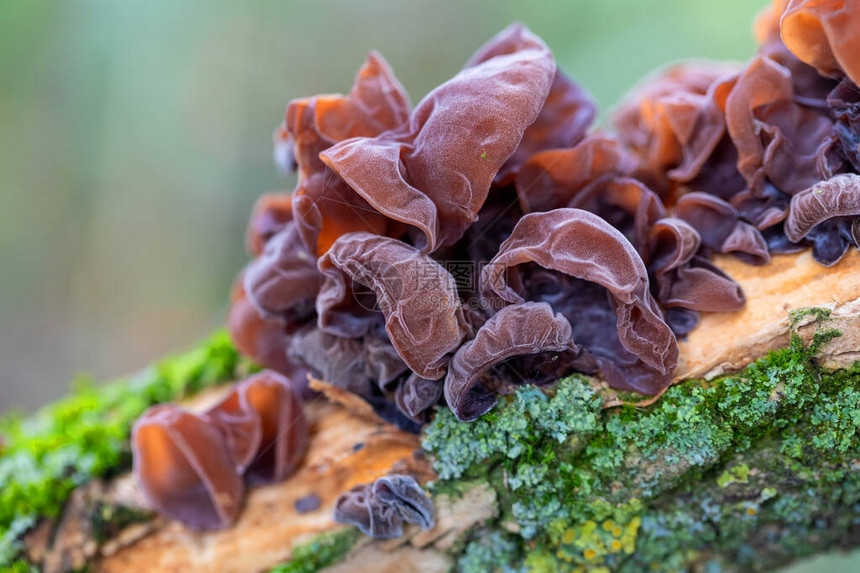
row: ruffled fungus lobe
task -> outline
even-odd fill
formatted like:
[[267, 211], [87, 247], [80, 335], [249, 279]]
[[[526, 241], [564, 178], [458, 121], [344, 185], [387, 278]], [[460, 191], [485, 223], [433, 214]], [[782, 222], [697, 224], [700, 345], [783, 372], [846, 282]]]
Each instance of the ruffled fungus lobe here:
[[139, 418], [132, 431], [132, 446], [134, 457], [134, 473], [143, 492], [155, 510], [194, 529], [217, 529], [231, 525], [237, 517], [244, 493], [243, 474], [250, 484], [282, 480], [294, 471], [306, 452], [309, 438], [301, 400], [288, 379], [274, 371], [263, 371], [240, 383], [219, 403], [203, 414], [194, 414], [172, 404], [154, 406]]
[[134, 454], [134, 472], [142, 491], [153, 508], [162, 514], [177, 520], [194, 529], [216, 529], [229, 526], [235, 521], [241, 506], [244, 493], [244, 485], [222, 431], [207, 419], [172, 405], [160, 405], [151, 408], [138, 419], [132, 431], [132, 446]]
[[413, 374], [399, 383], [395, 391], [395, 403], [400, 411], [415, 422], [421, 423], [425, 421], [427, 412], [438, 403], [443, 394], [443, 383], [438, 380], [429, 380]]
[[589, 187], [621, 175], [630, 173], [636, 168], [636, 161], [618, 141], [603, 135], [595, 134], [586, 138], [570, 149], [554, 149], [534, 154], [523, 164], [516, 178], [516, 188], [521, 209], [525, 213], [546, 211], [567, 206], [570, 201], [576, 194]]
[[396, 538], [402, 535], [404, 522], [414, 523], [425, 529], [434, 527], [434, 512], [432, 502], [425, 492], [411, 476], [395, 474], [377, 479], [374, 483], [359, 485], [344, 493], [336, 500], [334, 518], [337, 523], [355, 525], [363, 533], [375, 538]]
[[261, 255], [246, 267], [243, 281], [245, 293], [264, 318], [281, 318], [289, 322], [299, 322], [311, 316], [314, 310], [314, 301], [319, 290], [322, 277], [317, 269], [314, 258], [307, 250], [300, 237], [298, 224], [293, 220], [268, 241]]
[[846, 78], [828, 95], [827, 103], [837, 119], [836, 130], [836, 135], [841, 144], [842, 150], [845, 157], [853, 166], [855, 170], [860, 171], [860, 88], [850, 80]]
[[[650, 292], [647, 271], [636, 250], [623, 235], [598, 216], [582, 210], [567, 208], [527, 215], [520, 220], [510, 236], [501, 246], [499, 252], [485, 268], [481, 277], [482, 292], [511, 304], [524, 302], [523, 294], [528, 295], [529, 262], [580, 280], [572, 283], [559, 280], [557, 289], [571, 289], [562, 296], [553, 293], [551, 304], [568, 318], [578, 343], [594, 355], [605, 377], [613, 387], [651, 394], [657, 393], [669, 384], [678, 359], [678, 346], [674, 335], [664, 320]], [[545, 300], [546, 293], [532, 292], [540, 300]], [[605, 330], [609, 322], [614, 323], [615, 329]]]
[[293, 473], [305, 454], [309, 440], [309, 430], [303, 411], [303, 401], [287, 378], [273, 371], [263, 371], [236, 385], [226, 398], [206, 413], [224, 430], [238, 465], [252, 484], [277, 482]]
[[728, 312], [740, 310], [745, 305], [745, 298], [738, 284], [703, 257], [697, 255], [701, 241], [699, 234], [683, 220], [671, 217], [659, 220], [650, 230], [648, 245], [649, 249], [648, 268], [653, 273], [657, 301], [664, 307], [679, 307], [697, 311]]
[[796, 195], [792, 198], [788, 216], [785, 223], [785, 233], [789, 240], [798, 242], [806, 238], [812, 242], [814, 258], [828, 267], [837, 262], [851, 245], [857, 243], [851, 228], [860, 213], [860, 175], [852, 174], [842, 174], [817, 184]]
[[376, 479], [372, 486], [372, 494], [381, 501], [397, 507], [406, 522], [416, 524], [425, 530], [430, 529], [435, 525], [434, 508], [431, 500], [427, 493], [422, 489], [413, 477], [400, 474], [394, 474]]
[[631, 240], [641, 255], [647, 243], [649, 229], [661, 218], [665, 216], [666, 211], [659, 197], [638, 180], [625, 177], [617, 177], [607, 182], [591, 186], [571, 199], [567, 206], [585, 210], [598, 215]]
[[636, 86], [620, 105], [613, 117], [620, 139], [629, 145], [639, 157], [640, 165], [637, 172], [647, 182], [668, 193], [668, 180], [689, 181], [699, 173], [708, 158], [714, 151], [724, 132], [724, 124], [721, 111], [715, 101], [718, 96], [715, 90], [722, 84], [716, 80], [733, 73], [734, 66], [721, 63], [704, 61], [677, 64], [659, 71]]
[[334, 518], [335, 522], [350, 525], [355, 525], [363, 534], [376, 538], [386, 539], [400, 537], [403, 532], [403, 518], [393, 505], [379, 501], [372, 493], [372, 484], [361, 484], [341, 494], [335, 503]]
[[260, 196], [253, 209], [252, 215], [248, 225], [246, 240], [247, 249], [254, 256], [260, 256], [266, 244], [272, 237], [285, 228], [288, 223], [293, 220], [292, 205], [292, 198], [290, 194], [282, 193], [271, 193]]
[[373, 137], [357, 137], [341, 142], [321, 153], [320, 157], [377, 211], [420, 232], [413, 239], [416, 245], [428, 252], [456, 242], [474, 221], [487, 196], [494, 177], [518, 146], [526, 129], [536, 120], [550, 89], [555, 73], [555, 65], [550, 51], [539, 38], [523, 29], [523, 40], [516, 52], [495, 56], [468, 68], [434, 90], [419, 103], [404, 126]]
[[[587, 92], [569, 78], [560, 70], [556, 70], [555, 76], [540, 113], [534, 123], [527, 128], [518, 147], [497, 173], [494, 182], [496, 186], [510, 183], [521, 165], [532, 155], [540, 151], [550, 149], [571, 147], [582, 139], [596, 116], [596, 105]], [[533, 37], [526, 27], [521, 24], [515, 23], [496, 35], [474, 54], [467, 63], [465, 67], [472, 67], [495, 57], [515, 53], [532, 42]]]
[[689, 224], [700, 232], [703, 245], [712, 252], [733, 253], [751, 264], [765, 264], [770, 261], [770, 254], [765, 239], [755, 227], [742, 220], [738, 211], [732, 205], [717, 197], [704, 193], [693, 192], [682, 196], [675, 207], [675, 215]]
[[441, 265], [419, 250], [395, 239], [364, 233], [353, 233], [341, 236], [319, 262], [319, 267], [326, 277], [317, 302], [320, 328], [338, 336], [355, 337], [368, 332], [376, 317], [355, 300], [351, 283], [357, 283], [372, 290], [385, 322], [385, 328], [391, 343], [408, 366], [419, 376], [430, 379], [443, 377], [449, 356], [461, 342], [468, 330], [460, 304], [454, 279]]
[[353, 231], [370, 231], [382, 234], [389, 233], [390, 221], [374, 210], [339, 177], [325, 166], [318, 154], [337, 142], [354, 137], [371, 137], [402, 125], [408, 119], [411, 106], [407, 94], [381, 55], [371, 52], [356, 77], [351, 92], [347, 96], [327, 95], [295, 100], [290, 103], [286, 111], [285, 128], [289, 139], [293, 144], [299, 172], [299, 183], [293, 195], [293, 207], [302, 237], [309, 251], [315, 254], [323, 253], [340, 234]]
[[828, 147], [824, 144], [832, 130], [833, 122], [825, 113], [796, 103], [791, 71], [770, 58], [758, 56], [750, 61], [741, 74], [726, 100], [726, 125], [738, 154], [738, 169], [752, 190], [761, 190], [766, 178], [783, 191], [790, 194], [796, 193], [820, 179], [818, 166]]
[[245, 294], [241, 274], [233, 288], [227, 326], [231, 339], [240, 353], [250, 358], [263, 367], [276, 371], [289, 377], [300, 386], [306, 375], [306, 371], [287, 357], [287, 326], [282, 318], [263, 318], [257, 309]]
[[855, 84], [860, 82], [860, 36], [857, 32], [860, 27], [860, 5], [851, 0], [789, 0], [780, 21], [781, 36], [786, 46], [801, 60], [819, 70], [823, 75], [832, 76], [847, 75]]
[[[555, 381], [559, 374], [569, 371], [571, 363], [579, 356], [579, 349], [573, 342], [571, 325], [563, 315], [554, 313], [548, 303], [523, 302], [502, 308], [479, 329], [475, 337], [462, 345], [453, 358], [444, 385], [446, 402], [460, 421], [472, 421], [491, 409], [496, 403], [496, 391], [503, 389], [498, 381], [487, 375], [493, 369], [500, 369], [498, 379], [524, 383], [544, 384]], [[518, 357], [528, 357], [531, 359], [518, 361]]]

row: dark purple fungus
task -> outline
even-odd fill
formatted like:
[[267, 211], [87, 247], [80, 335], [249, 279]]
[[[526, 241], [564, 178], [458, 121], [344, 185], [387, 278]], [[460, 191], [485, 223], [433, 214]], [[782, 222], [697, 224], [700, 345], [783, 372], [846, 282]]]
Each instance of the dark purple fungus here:
[[364, 534], [377, 538], [393, 538], [402, 536], [404, 522], [414, 523], [426, 530], [434, 526], [434, 514], [432, 502], [425, 492], [412, 477], [395, 474], [380, 478], [372, 483], [359, 485], [346, 492], [342, 493], [335, 503], [334, 518], [337, 523], [355, 525]]
[[828, 267], [838, 261], [852, 244], [857, 245], [852, 228], [856, 229], [855, 221], [860, 214], [860, 175], [852, 174], [843, 174], [821, 182], [792, 197], [788, 216], [785, 222], [785, 233], [789, 240], [796, 242], [806, 239], [813, 244], [813, 255], [817, 261]]
[[497, 393], [504, 390], [509, 382], [545, 384], [555, 382], [559, 376], [568, 373], [573, 363], [581, 363], [580, 350], [573, 342], [571, 326], [565, 317], [554, 312], [548, 303], [524, 302], [504, 307], [481, 327], [474, 338], [463, 344], [454, 356], [444, 383], [444, 392], [447, 403], [460, 421], [472, 421], [495, 406]]
[[430, 529], [435, 525], [434, 508], [432, 501], [427, 493], [417, 482], [413, 477], [399, 474], [394, 474], [376, 479], [372, 486], [372, 494], [381, 501], [396, 507], [406, 522], [416, 524], [425, 530]]
[[[598, 216], [582, 210], [566, 208], [524, 216], [481, 275], [482, 290], [490, 299], [495, 298], [514, 305], [525, 300], [547, 301], [570, 321], [576, 342], [594, 356], [604, 376], [613, 387], [654, 395], [669, 384], [678, 359], [677, 342], [650, 293], [647, 269], [632, 244], [619, 232]], [[548, 292], [542, 292], [529, 282], [537, 266], [553, 272], [557, 279]]]
[[[503, 185], [512, 182], [520, 166], [531, 156], [537, 152], [550, 149], [571, 147], [582, 139], [596, 116], [597, 108], [590, 95], [560, 70], [557, 69], [548, 94], [538, 117], [526, 130], [519, 145], [495, 176], [494, 184]], [[520, 24], [513, 24], [495, 36], [473, 55], [465, 67], [473, 67], [495, 57], [513, 54], [532, 43], [533, 37], [526, 27]]]
[[447, 361], [468, 332], [453, 277], [441, 265], [419, 250], [395, 239], [364, 233], [352, 233], [340, 237], [318, 263], [326, 279], [316, 302], [320, 328], [335, 335], [353, 337], [364, 334], [369, 328], [364, 306], [358, 305], [350, 290], [351, 283], [358, 283], [372, 290], [381, 313], [385, 320], [385, 328], [391, 343], [405, 363], [419, 376], [430, 379], [437, 379], [444, 375]]

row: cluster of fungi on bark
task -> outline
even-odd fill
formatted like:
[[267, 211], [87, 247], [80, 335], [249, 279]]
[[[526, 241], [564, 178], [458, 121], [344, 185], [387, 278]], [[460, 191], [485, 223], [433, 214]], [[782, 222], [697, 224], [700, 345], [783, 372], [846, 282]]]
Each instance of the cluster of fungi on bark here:
[[[700, 312], [733, 312], [746, 304], [741, 287], [709, 261], [714, 253], [733, 254], [752, 265], [766, 265], [772, 256], [811, 248], [816, 261], [831, 266], [860, 239], [860, 4], [823, 0], [777, 0], [756, 20], [757, 54], [741, 67], [711, 62], [682, 63], [663, 69], [637, 86], [615, 111], [609, 129], [591, 129], [597, 109], [589, 94], [559, 70], [548, 47], [521, 24], [511, 25], [478, 50], [461, 71], [414, 106], [382, 56], [371, 52], [347, 95], [323, 95], [291, 101], [274, 142], [279, 167], [299, 174], [295, 191], [261, 196], [250, 220], [247, 243], [253, 258], [235, 284], [228, 327], [239, 350], [271, 371], [238, 387], [225, 402], [205, 414], [191, 414], [172, 406], [156, 408], [139, 421], [134, 440], [138, 476], [155, 507], [196, 527], [224, 526], [235, 518], [245, 478], [282, 479], [298, 461], [307, 441], [300, 399], [309, 375], [361, 397], [384, 419], [416, 432], [437, 405], [447, 405], [461, 421], [475, 420], [521, 384], [547, 385], [574, 371], [597, 376], [613, 388], [655, 396], [670, 384], [678, 361], [678, 340], [696, 327]], [[346, 519], [372, 534], [391, 536], [404, 520], [428, 524], [415, 490], [394, 481], [413, 501], [395, 504], [390, 483], [369, 484], [346, 494], [339, 506]], [[252, 395], [271, 391], [277, 398], [257, 404]], [[222, 453], [202, 462], [198, 448]], [[384, 526], [371, 519], [388, 514]]]

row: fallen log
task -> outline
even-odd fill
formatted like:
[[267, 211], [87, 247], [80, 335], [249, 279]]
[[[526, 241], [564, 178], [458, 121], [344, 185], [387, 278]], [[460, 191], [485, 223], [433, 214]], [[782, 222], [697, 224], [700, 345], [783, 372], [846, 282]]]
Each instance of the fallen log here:
[[[858, 542], [852, 507], [860, 501], [860, 479], [855, 477], [860, 451], [855, 432], [860, 430], [860, 371], [855, 364], [860, 355], [860, 252], [853, 250], [834, 268], [820, 267], [807, 253], [776, 257], [767, 267], [751, 267], [725, 257], [716, 261], [747, 293], [748, 307], [734, 314], [706, 315], [682, 346], [676, 385], [652, 405], [607, 407], [624, 402], [597, 382], [578, 377], [566, 380], [555, 395], [517, 393], [479, 423], [459, 424], [444, 410], [419, 438], [345, 407], [319, 399], [307, 409], [313, 428], [309, 456], [300, 471], [285, 482], [252, 490], [238, 524], [225, 531], [196, 533], [149, 515], [129, 475], [79, 488], [57, 521], [46, 520], [27, 535], [27, 556], [46, 571], [68, 571], [87, 566], [96, 571], [363, 571], [492, 571], [519, 564], [540, 571], [609, 568], [613, 570], [704, 570], [712, 563], [729, 570], [764, 570], [831, 547], [852, 546]], [[428, 532], [410, 528], [400, 540], [374, 541], [332, 521], [332, 507], [340, 491], [394, 471], [409, 473], [432, 485], [437, 512], [436, 527]], [[556, 406], [566, 413], [557, 422], [569, 425], [551, 435], [530, 429], [517, 436], [503, 425], [507, 415], [533, 416], [536, 408]], [[483, 457], [438, 447], [459, 431], [464, 442], [502, 439], [531, 449], [513, 459], [489, 446]], [[194, 397], [192, 405], [201, 409], [221, 397], [223, 388]], [[320, 507], [303, 513], [295, 501], [317, 495]], [[543, 472], [529, 483], [525, 470]]]

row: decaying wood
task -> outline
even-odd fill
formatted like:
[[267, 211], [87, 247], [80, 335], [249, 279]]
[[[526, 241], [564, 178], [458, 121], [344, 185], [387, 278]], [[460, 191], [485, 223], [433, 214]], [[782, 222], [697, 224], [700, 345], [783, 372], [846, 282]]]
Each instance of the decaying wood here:
[[[107, 572], [169, 571], [228, 572], [262, 571], [290, 558], [291, 549], [319, 534], [339, 529], [332, 519], [333, 502], [342, 491], [400, 468], [425, 480], [433, 478], [428, 462], [420, 455], [418, 438], [341, 405], [318, 401], [307, 408], [313, 427], [308, 459], [298, 473], [282, 483], [250, 491], [242, 517], [233, 528], [221, 532], [193, 533], [176, 523], [160, 521], [134, 525], [99, 547], [100, 560], [95, 569]], [[813, 261], [808, 251], [795, 256], [777, 256], [767, 267], [751, 267], [731, 258], [718, 258], [717, 264], [740, 283], [749, 301], [745, 309], [733, 314], [706, 314], [687, 340], [682, 341], [677, 380], [713, 376], [739, 369], [774, 349], [788, 345], [791, 327], [808, 341], [820, 327], [820, 317], [804, 315], [790, 325], [789, 310], [822, 305], [831, 311], [826, 326], [840, 330], [843, 335], [823, 345], [819, 352], [822, 365], [833, 368], [850, 364], [860, 357], [860, 252], [852, 249], [840, 263], [828, 269]], [[411, 528], [402, 539], [380, 542], [364, 539], [342, 562], [329, 568], [332, 573], [366, 571], [382, 572], [447, 571], [453, 563], [446, 551], [467, 528], [495, 516], [495, 492], [489, 487], [475, 487], [459, 499], [437, 498], [437, 526], [427, 533]], [[60, 565], [45, 570], [59, 570], [83, 549], [94, 553], [93, 545], [72, 544], [59, 553], [57, 547], [52, 548]], [[303, 515], [292, 505], [298, 499], [313, 492], [321, 498], [321, 508]], [[196, 399], [200, 408], [220, 398], [217, 391]], [[133, 505], [134, 489], [126, 477], [123, 496]], [[68, 509], [63, 521], [74, 519]]]
[[[699, 325], [680, 346], [680, 361], [676, 379], [710, 378], [726, 372], [735, 371], [775, 349], [789, 345], [789, 311], [814, 306], [823, 306], [833, 311], [834, 316], [843, 318], [845, 336], [833, 341], [822, 348], [822, 359], [832, 367], [851, 364], [858, 356], [859, 343], [852, 333], [851, 315], [857, 316], [860, 297], [860, 251], [851, 248], [839, 263], [828, 269], [813, 260], [809, 250], [796, 255], [775, 256], [766, 266], [751, 266], [730, 257], [719, 257], [715, 263], [740, 284], [748, 302], [743, 310], [733, 313], [710, 313], [703, 316]], [[814, 329], [806, 328], [800, 331], [810, 339]]]

